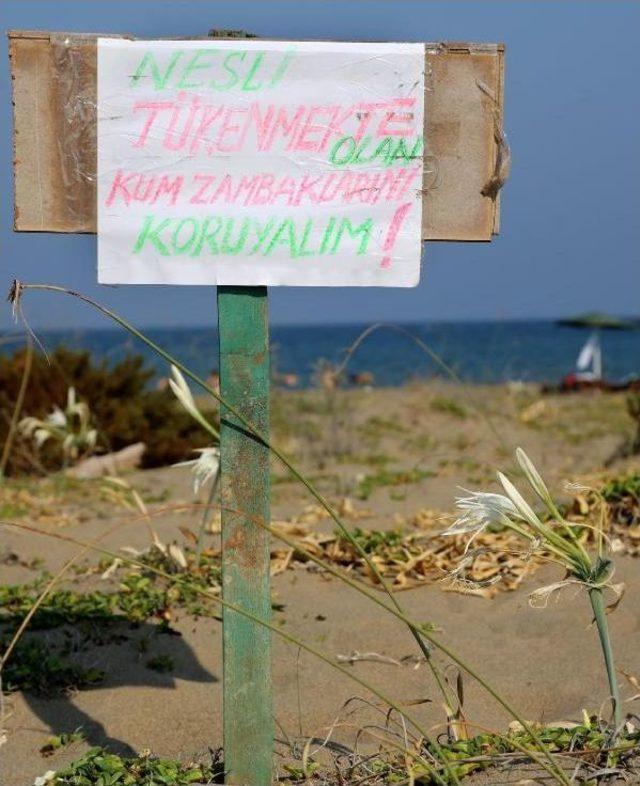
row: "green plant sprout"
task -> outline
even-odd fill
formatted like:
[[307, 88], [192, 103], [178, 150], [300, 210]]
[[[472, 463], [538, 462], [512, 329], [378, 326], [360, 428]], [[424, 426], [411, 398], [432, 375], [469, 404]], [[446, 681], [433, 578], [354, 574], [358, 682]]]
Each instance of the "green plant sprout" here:
[[156, 758], [147, 752], [135, 757], [123, 757], [101, 748], [93, 747], [84, 754], [81, 758], [57, 771], [50, 770], [36, 779], [34, 786], [71, 786], [93, 784], [131, 786], [135, 784], [163, 784], [167, 786], [189, 786], [193, 784], [208, 784], [220, 782], [223, 772], [222, 763], [214, 755], [209, 763], [186, 763], [175, 760]]

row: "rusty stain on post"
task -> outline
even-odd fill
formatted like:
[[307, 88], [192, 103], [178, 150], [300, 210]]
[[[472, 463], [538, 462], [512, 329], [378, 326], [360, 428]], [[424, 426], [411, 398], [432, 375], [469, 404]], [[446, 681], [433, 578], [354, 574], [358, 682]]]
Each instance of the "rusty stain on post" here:
[[[270, 617], [270, 537], [268, 532], [251, 521], [251, 517], [260, 517], [269, 522], [269, 452], [267, 447], [241, 427], [223, 408], [221, 414], [221, 493], [222, 499], [223, 597], [267, 621]], [[237, 786], [269, 786], [271, 779], [273, 747], [270, 635], [267, 629], [226, 608], [223, 612], [223, 648], [224, 758], [227, 783]], [[221, 394], [267, 436], [269, 429], [269, 354], [267, 292], [266, 287], [241, 287], [219, 286], [218, 291], [218, 310]]]

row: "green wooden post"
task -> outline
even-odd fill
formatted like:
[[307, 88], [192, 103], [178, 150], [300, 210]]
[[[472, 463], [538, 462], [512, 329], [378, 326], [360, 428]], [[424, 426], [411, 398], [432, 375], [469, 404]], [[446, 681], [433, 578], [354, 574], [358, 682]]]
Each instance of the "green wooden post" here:
[[[223, 598], [248, 610], [266, 621], [270, 620], [270, 534], [246, 517], [260, 517], [269, 522], [269, 449], [222, 409], [221, 431], [222, 565]], [[224, 607], [223, 612], [223, 698], [224, 758], [227, 783], [236, 786], [268, 786], [271, 782], [273, 749], [270, 638], [269, 630]], [[221, 286], [217, 289], [221, 394], [267, 436], [269, 431], [269, 354], [267, 288]], [[230, 512], [224, 506], [241, 512]]]

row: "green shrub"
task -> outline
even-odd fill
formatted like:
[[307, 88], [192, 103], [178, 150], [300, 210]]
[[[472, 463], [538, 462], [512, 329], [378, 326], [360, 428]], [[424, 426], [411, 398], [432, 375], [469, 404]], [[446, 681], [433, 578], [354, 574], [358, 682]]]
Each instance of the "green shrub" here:
[[193, 784], [202, 784], [221, 783], [224, 771], [223, 766], [217, 755], [213, 754], [210, 762], [201, 764], [180, 762], [176, 760], [162, 759], [146, 754], [136, 757], [122, 757], [103, 748], [93, 747], [84, 756], [55, 773], [54, 783], [58, 786], [103, 786], [115, 784], [119, 786], [160, 786], [189, 786]]
[[[118, 450], [132, 443], [142, 441], [148, 446], [142, 462], [145, 467], [161, 466], [192, 457], [192, 449], [209, 444], [208, 435], [179, 407], [171, 391], [154, 389], [149, 385], [155, 373], [145, 365], [141, 356], [130, 356], [112, 366], [105, 361], [95, 362], [87, 351], [74, 351], [59, 347], [47, 358], [42, 354], [35, 355], [21, 415], [41, 418], [47, 415], [54, 405], [63, 406], [70, 386], [75, 387], [79, 398], [88, 403], [98, 434], [98, 446], [104, 451]], [[21, 350], [10, 356], [0, 356], [0, 445], [4, 444], [25, 366], [26, 350]], [[56, 469], [60, 466], [59, 446], [46, 444], [37, 457], [28, 441], [18, 437], [14, 445], [7, 469], [7, 475], [36, 471], [39, 463], [47, 470]]]
[[603, 486], [600, 492], [605, 501], [609, 503], [621, 502], [627, 498], [632, 497], [636, 499], [640, 499], [640, 473], [632, 473], [624, 476], [612, 479]]

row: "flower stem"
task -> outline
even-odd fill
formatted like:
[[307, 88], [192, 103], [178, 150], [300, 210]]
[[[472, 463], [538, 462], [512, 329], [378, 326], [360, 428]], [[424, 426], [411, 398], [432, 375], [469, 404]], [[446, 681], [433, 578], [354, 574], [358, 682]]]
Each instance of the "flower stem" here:
[[614, 725], [617, 732], [622, 724], [619, 692], [606, 614], [602, 588], [592, 586], [589, 590], [589, 596], [599, 636], [604, 659], [612, 704]]
[[195, 556], [196, 565], [200, 566], [203, 551], [204, 549], [204, 541], [206, 526], [211, 510], [219, 483], [220, 473], [218, 470], [212, 482], [207, 502], [204, 508], [201, 522], [197, 538], [197, 542]]

